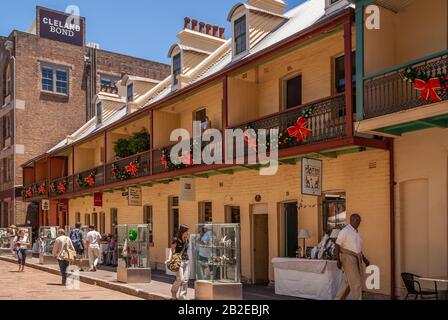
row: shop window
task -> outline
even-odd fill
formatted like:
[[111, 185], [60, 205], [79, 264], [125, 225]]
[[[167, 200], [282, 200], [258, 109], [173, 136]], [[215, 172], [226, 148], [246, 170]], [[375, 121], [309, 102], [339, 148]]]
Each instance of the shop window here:
[[248, 48], [247, 41], [248, 43], [247, 30], [247, 21], [246, 15], [243, 15], [235, 20], [233, 24], [234, 38], [233, 40], [234, 44], [234, 56], [237, 56], [247, 51], [247, 46]]
[[41, 90], [45, 92], [60, 94], [64, 95], [68, 95], [68, 68], [63, 66], [55, 66], [47, 64], [41, 64]]
[[173, 85], [177, 85], [178, 83], [178, 74], [179, 76], [182, 72], [181, 63], [181, 53], [177, 53], [179, 54], [174, 55], [172, 59], [172, 71], [173, 81]]
[[[169, 197], [169, 228], [168, 232], [170, 237], [173, 237], [177, 234], [179, 226], [179, 197], [173, 196], [174, 197]], [[170, 243], [171, 245], [171, 239], [169, 239]]]
[[[335, 71], [334, 69], [335, 75], [335, 87], [336, 93], [341, 93], [345, 91], [345, 57], [344, 55], [335, 59]], [[352, 59], [353, 63], [352, 68], [352, 80], [354, 86], [356, 79], [356, 54], [354, 51], [352, 54]]]
[[81, 223], [81, 216], [80, 212], [76, 212], [75, 215], [75, 224], [77, 223]]
[[134, 101], [134, 88], [133, 83], [132, 83], [127, 86], [127, 101], [130, 102]]
[[153, 207], [151, 206], [146, 206], [144, 207], [143, 218], [143, 223], [149, 225], [149, 240], [152, 245], [153, 241]]
[[98, 215], [95, 211], [92, 215], [92, 223], [95, 228], [95, 230], [99, 231], [98, 230]]
[[280, 209], [278, 222], [280, 227], [279, 234], [279, 243], [280, 255], [284, 257], [296, 258], [298, 255], [298, 248], [299, 250], [298, 241], [298, 206], [297, 202], [291, 202], [282, 204]]
[[86, 226], [90, 226], [91, 221], [90, 220], [90, 214], [86, 213], [84, 217], [84, 225]]
[[240, 207], [238, 206], [227, 206], [225, 211], [226, 213], [226, 223], [240, 223]]
[[299, 106], [302, 104], [302, 75], [297, 75], [293, 77], [285, 80], [283, 85], [284, 89], [284, 104], [286, 109], [288, 109]]
[[346, 210], [346, 197], [345, 193], [333, 193], [329, 194], [325, 194], [323, 200], [323, 228], [324, 232], [328, 234], [335, 228], [342, 229], [346, 224], [346, 217], [347, 219]]
[[105, 212], [100, 212], [99, 221], [99, 231], [101, 235], [106, 234], [106, 216]]
[[114, 208], [111, 208], [110, 211], [110, 233], [114, 234], [115, 232], [115, 228], [118, 224], [118, 209]]
[[199, 223], [210, 223], [213, 221], [212, 208], [212, 202], [200, 202], [199, 205], [199, 217], [198, 219]]

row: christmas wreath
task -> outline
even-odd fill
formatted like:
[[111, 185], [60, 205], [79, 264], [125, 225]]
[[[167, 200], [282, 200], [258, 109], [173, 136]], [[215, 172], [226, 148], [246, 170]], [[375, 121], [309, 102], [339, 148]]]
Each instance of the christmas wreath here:
[[45, 182], [43, 183], [40, 185], [39, 185], [37, 190], [39, 195], [45, 195], [47, 191], [46, 183]]
[[139, 158], [134, 161], [130, 162], [128, 165], [123, 168], [119, 168], [121, 167], [116, 163], [113, 164], [112, 167], [111, 173], [114, 175], [117, 180], [125, 180], [129, 179], [138, 175], [140, 168], [140, 158]]
[[33, 188], [31, 187], [29, 187], [25, 189], [23, 193], [25, 198], [29, 198], [33, 197]]
[[192, 154], [192, 148], [190, 148], [190, 151], [185, 152], [179, 157], [178, 162], [180, 162], [176, 164], [171, 161], [170, 152], [167, 148], [163, 148], [161, 154], [161, 155], [160, 161], [164, 168], [171, 171], [172, 170], [176, 170], [185, 168], [190, 167], [194, 164], [194, 160]]
[[59, 195], [65, 194], [66, 192], [68, 183], [67, 180], [63, 180], [58, 183], [54, 182], [50, 185], [50, 189], [52, 193], [56, 193]]
[[407, 81], [413, 84], [415, 89], [421, 92], [420, 98], [427, 104], [439, 102], [443, 100], [440, 96], [441, 93], [448, 93], [448, 74], [440, 73], [432, 77], [421, 71], [414, 68], [407, 68], [402, 75], [403, 80]]
[[95, 179], [97, 172], [98, 171], [94, 170], [85, 178], [83, 178], [79, 173], [76, 179], [76, 183], [82, 188], [87, 188], [92, 187], [96, 184]]

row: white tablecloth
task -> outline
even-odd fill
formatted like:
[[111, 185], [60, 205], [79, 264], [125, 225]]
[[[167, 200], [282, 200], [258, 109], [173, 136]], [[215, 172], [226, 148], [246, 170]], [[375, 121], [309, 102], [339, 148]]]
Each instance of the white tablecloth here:
[[275, 290], [276, 294], [303, 298], [307, 299], [324, 300], [334, 300], [335, 297], [345, 277], [341, 270], [337, 268], [336, 261], [314, 260], [290, 258], [274, 258], [272, 262], [274, 270], [275, 282]]

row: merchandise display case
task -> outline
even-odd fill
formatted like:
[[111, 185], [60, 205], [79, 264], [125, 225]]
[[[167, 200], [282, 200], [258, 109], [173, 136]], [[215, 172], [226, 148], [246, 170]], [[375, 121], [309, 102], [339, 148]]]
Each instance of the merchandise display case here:
[[197, 227], [197, 235], [194, 246], [196, 251], [195, 258], [196, 279], [195, 288], [196, 300], [242, 300], [242, 286], [240, 278], [240, 224], [199, 224]]
[[43, 226], [39, 228], [39, 263], [44, 265], [51, 264], [56, 264], [57, 260], [54, 258], [52, 253], [54, 244], [57, 237], [57, 232], [59, 228], [58, 226]]
[[117, 272], [117, 279], [119, 282], [130, 283], [147, 283], [151, 282], [151, 272], [149, 256], [150, 241], [149, 240], [149, 225], [145, 224], [132, 224], [128, 225], [117, 225], [117, 232], [118, 263]]

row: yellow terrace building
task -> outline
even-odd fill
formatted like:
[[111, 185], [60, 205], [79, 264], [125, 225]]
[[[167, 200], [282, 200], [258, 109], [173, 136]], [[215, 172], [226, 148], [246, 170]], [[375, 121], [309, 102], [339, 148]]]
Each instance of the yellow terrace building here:
[[[37, 202], [50, 198], [50, 211], [40, 213], [41, 224], [72, 225], [77, 221], [86, 224], [95, 224], [102, 233], [112, 233], [114, 224], [149, 223], [151, 227], [151, 260], [154, 268], [164, 268], [165, 252], [177, 227], [184, 223], [193, 227], [202, 221], [241, 223], [241, 268], [244, 281], [262, 284], [275, 280], [270, 261], [275, 257], [296, 257], [299, 229], [307, 229], [312, 237], [306, 242], [309, 247], [320, 242], [324, 234], [346, 223], [349, 214], [359, 212], [364, 220], [361, 226], [365, 254], [381, 271], [381, 287], [376, 293], [390, 294], [392, 279], [391, 245], [393, 238], [391, 215], [391, 168], [389, 156], [390, 140], [371, 133], [358, 134], [353, 121], [360, 111], [356, 104], [355, 80], [356, 32], [354, 7], [346, 1], [310, 0], [288, 11], [284, 2], [279, 0], [251, 0], [234, 5], [228, 15], [232, 36], [226, 40], [224, 28], [187, 18], [178, 36], [179, 42], [169, 49], [168, 54], [172, 62], [172, 75], [160, 83], [125, 75], [117, 84], [117, 93], [97, 97], [97, 116], [46, 154], [24, 164], [24, 197], [29, 201]], [[283, 135], [305, 114], [311, 134], [302, 141], [287, 138], [279, 144], [280, 168], [275, 176], [260, 176], [259, 165], [225, 164], [174, 166], [166, 155], [174, 143], [169, 139], [173, 129], [184, 128], [191, 134], [193, 121], [200, 121], [204, 127], [222, 130], [229, 128], [278, 128]], [[323, 193], [321, 197], [303, 196], [301, 190], [301, 160], [305, 157], [323, 160]], [[192, 178], [195, 185], [195, 201], [183, 201], [179, 198], [182, 178]], [[142, 205], [129, 205], [128, 187], [141, 187]], [[138, 144], [129, 155], [125, 146], [136, 136], [149, 143]]]

